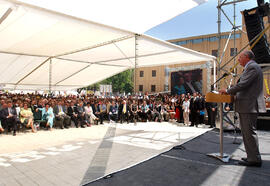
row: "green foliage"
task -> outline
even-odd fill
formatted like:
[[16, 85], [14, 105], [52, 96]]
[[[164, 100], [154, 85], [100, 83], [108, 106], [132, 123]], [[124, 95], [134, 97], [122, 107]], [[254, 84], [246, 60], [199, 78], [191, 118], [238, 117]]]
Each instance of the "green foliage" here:
[[134, 70], [128, 70], [123, 72], [106, 79], [100, 82], [93, 85], [91, 85], [86, 89], [95, 90], [99, 90], [99, 85], [102, 84], [111, 84], [114, 93], [118, 92], [121, 93], [125, 92], [126, 93], [132, 93], [133, 91], [133, 74]]

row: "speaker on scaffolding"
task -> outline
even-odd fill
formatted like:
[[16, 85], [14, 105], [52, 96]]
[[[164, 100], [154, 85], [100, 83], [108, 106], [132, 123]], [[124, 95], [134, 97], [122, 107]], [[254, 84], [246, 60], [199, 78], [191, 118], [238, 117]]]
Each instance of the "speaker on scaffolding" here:
[[[264, 30], [264, 26], [263, 17], [260, 13], [259, 8], [253, 8], [255, 9], [245, 10], [244, 12], [244, 16], [246, 28], [247, 33], [249, 41], [250, 41]], [[270, 64], [270, 55], [269, 44], [268, 44], [266, 35], [264, 34], [261, 38], [255, 45], [252, 49], [253, 52], [255, 56], [255, 59], [258, 64]], [[250, 43], [250, 47], [252, 44], [254, 43]]]

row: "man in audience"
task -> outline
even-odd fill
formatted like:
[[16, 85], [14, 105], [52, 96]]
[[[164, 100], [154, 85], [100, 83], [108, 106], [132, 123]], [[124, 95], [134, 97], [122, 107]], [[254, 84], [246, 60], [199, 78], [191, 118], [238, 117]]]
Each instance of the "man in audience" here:
[[125, 120], [126, 120], [128, 124], [129, 122], [129, 114], [130, 110], [129, 106], [126, 101], [127, 100], [123, 100], [121, 105], [119, 107], [119, 115], [120, 123], [122, 124], [124, 119]]
[[56, 103], [58, 104], [53, 108], [53, 111], [55, 115], [55, 120], [56, 124], [55, 125], [60, 127], [61, 129], [68, 128], [69, 128], [70, 124], [70, 118], [71, 120], [70, 116], [67, 115], [67, 109], [64, 104], [62, 100], [60, 100]]
[[5, 125], [8, 129], [8, 131], [13, 130], [13, 136], [16, 136], [17, 124], [20, 123], [19, 118], [18, 120], [16, 109], [14, 108], [11, 100], [10, 99], [7, 103], [7, 108], [4, 108], [1, 113], [2, 115], [2, 117], [0, 117], [4, 120], [2, 120], [5, 124]]
[[75, 107], [73, 100], [72, 102], [71, 100], [70, 105], [68, 108], [67, 113], [71, 118], [71, 119], [74, 123], [77, 129], [79, 124], [78, 111], [76, 105]]
[[117, 122], [118, 120], [118, 107], [115, 103], [115, 101], [112, 101], [112, 104], [110, 105], [109, 114], [109, 120], [110, 122], [113, 121]]

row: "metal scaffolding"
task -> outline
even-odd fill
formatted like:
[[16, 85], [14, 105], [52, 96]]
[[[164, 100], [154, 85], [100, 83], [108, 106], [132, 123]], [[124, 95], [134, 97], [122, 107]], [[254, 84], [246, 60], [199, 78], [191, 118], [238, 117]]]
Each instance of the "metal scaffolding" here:
[[[236, 31], [237, 29], [241, 31], [243, 30], [238, 29], [242, 26], [236, 26], [236, 10], [235, 12], [236, 3], [242, 2], [247, 0], [230, 0], [232, 1], [224, 0], [218, 0], [218, 7], [217, 5], [218, 13], [218, 18], [217, 22], [218, 26], [218, 48], [217, 57], [218, 77], [218, 81], [225, 77], [223, 73], [223, 75], [221, 75], [222, 71], [227, 71], [224, 69], [226, 65], [221, 66], [222, 61], [228, 45], [230, 39], [233, 34], [233, 39], [234, 45], [233, 52], [234, 68], [236, 65], [236, 56], [238, 55], [236, 51]], [[219, 108], [220, 106], [220, 151], [219, 153], [207, 154], [209, 155], [219, 159], [224, 162], [228, 162], [231, 156], [223, 152], [223, 103], [220, 103]], [[225, 16], [228, 21], [232, 26], [232, 29], [227, 40], [221, 55], [221, 17], [222, 13]], [[230, 5], [232, 4], [234, 5], [233, 22], [228, 16], [223, 9], [223, 6]], [[237, 71], [233, 68], [232, 74], [234, 74], [233, 78], [235, 82], [235, 76], [237, 75]], [[220, 84], [219, 82], [217, 88], [220, 89]]]

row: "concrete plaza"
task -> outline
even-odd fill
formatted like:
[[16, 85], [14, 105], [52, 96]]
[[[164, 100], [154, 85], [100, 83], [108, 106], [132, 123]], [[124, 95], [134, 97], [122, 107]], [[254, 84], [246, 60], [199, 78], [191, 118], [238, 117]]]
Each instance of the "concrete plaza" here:
[[91, 127], [85, 128], [56, 129], [52, 131], [45, 131], [41, 130], [36, 133], [27, 132], [25, 133], [19, 133], [15, 136], [5, 134], [0, 136], [0, 185], [76, 185], [82, 185], [114, 172], [125, 169], [156, 156], [170, 149], [174, 146], [184, 143], [210, 130], [206, 127], [202, 126], [198, 128], [192, 127], [185, 127], [175, 123], [161, 122], [163, 123], [147, 122], [148, 123], [126, 124], [105, 123], [104, 125], [95, 125]]

